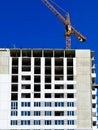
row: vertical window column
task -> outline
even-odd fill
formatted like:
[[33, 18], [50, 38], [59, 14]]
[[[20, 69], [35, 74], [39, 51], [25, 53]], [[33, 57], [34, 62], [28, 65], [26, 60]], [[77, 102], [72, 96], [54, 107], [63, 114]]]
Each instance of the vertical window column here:
[[[34, 60], [34, 98], [41, 98], [41, 58], [39, 57], [35, 57]], [[34, 57], [36, 53], [34, 51]], [[37, 55], [35, 56], [39, 56], [41, 55]], [[41, 52], [40, 51], [40, 53], [41, 53]]]
[[57, 58], [56, 56], [55, 61], [55, 80], [64, 80], [64, 67], [63, 58], [59, 57]]
[[[51, 72], [52, 72], [51, 67], [51, 57], [47, 57], [50, 56], [51, 52], [49, 52], [49, 56], [45, 50], [44, 54], [46, 57], [45, 58], [45, 69], [44, 67], [45, 73], [45, 87], [43, 88], [48, 89], [52, 90], [51, 89], [51, 83], [52, 79]], [[44, 98], [51, 98], [51, 95], [53, 94], [49, 93], [45, 93]], [[46, 54], [47, 54], [48, 55], [46, 55]]]
[[[19, 66], [18, 68], [19, 61], [17, 56], [20, 56], [18, 55], [13, 55], [12, 60], [11, 67], [12, 65], [11, 69], [12, 67], [11, 74], [11, 111], [10, 115], [13, 116], [18, 116], [18, 75], [19, 71], [18, 73], [19, 69]], [[11, 125], [17, 125], [17, 121], [16, 120], [12, 120], [11, 123]]]

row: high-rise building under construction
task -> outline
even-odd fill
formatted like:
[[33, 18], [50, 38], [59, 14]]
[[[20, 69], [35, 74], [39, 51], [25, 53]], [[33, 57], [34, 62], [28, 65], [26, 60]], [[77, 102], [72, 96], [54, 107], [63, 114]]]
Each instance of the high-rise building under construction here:
[[96, 129], [96, 120], [97, 122], [96, 113], [96, 96], [95, 81], [96, 77], [94, 61], [94, 52], [87, 50], [83, 50], [49, 49], [5, 49], [1, 48], [0, 51], [0, 130], [6, 129], [7, 130], [76, 130], [84, 129], [83, 130], [89, 129], [90, 130]]

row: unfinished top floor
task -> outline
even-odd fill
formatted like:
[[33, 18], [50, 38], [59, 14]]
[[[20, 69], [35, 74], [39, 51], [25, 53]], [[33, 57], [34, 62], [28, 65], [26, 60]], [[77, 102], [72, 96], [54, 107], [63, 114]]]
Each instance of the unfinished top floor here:
[[72, 50], [60, 49], [10, 49], [10, 56], [13, 57], [67, 57], [71, 58], [80, 57], [86, 57], [93, 58], [94, 56], [94, 52], [89, 50], [82, 50], [76, 49], [78, 50], [74, 50], [70, 49]]

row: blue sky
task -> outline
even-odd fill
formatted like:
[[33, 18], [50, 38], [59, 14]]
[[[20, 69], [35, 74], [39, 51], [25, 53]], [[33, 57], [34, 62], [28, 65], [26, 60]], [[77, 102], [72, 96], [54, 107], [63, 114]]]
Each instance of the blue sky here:
[[[60, 20], [40, 1], [42, 0], [0, 0], [0, 47], [4, 47], [29, 48], [65, 48], [65, 47], [64, 26]], [[72, 35], [72, 49], [90, 49], [94, 51], [95, 53], [95, 58], [96, 70], [98, 76], [98, 14], [98, 0], [53, 0], [59, 5], [70, 13], [71, 21], [72, 26], [73, 26], [86, 37], [87, 37], [87, 42], [83, 43], [78, 42], [76, 37]], [[65, 16], [65, 15], [62, 11], [62, 15]], [[98, 82], [98, 77], [97, 75], [97, 84]]]

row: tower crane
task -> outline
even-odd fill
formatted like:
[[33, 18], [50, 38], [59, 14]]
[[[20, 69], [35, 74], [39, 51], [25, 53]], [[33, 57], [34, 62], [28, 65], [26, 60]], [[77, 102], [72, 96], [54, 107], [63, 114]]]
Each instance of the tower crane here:
[[73, 34], [77, 37], [80, 42], [82, 42], [86, 41], [86, 37], [85, 37], [80, 33], [71, 25], [70, 21], [70, 17], [69, 13], [66, 13], [66, 18], [63, 17], [57, 10], [58, 9], [55, 9], [53, 5], [47, 0], [41, 0], [52, 12], [56, 15], [65, 26], [65, 34], [64, 34], [66, 38], [66, 49], [71, 49], [71, 35]]

